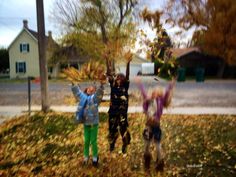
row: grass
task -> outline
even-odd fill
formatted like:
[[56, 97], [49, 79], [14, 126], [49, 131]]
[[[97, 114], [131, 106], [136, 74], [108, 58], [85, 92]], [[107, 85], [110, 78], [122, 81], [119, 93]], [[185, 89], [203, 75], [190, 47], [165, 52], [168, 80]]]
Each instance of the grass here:
[[51, 113], [46, 114], [38, 113], [30, 117], [26, 116], [22, 116], [11, 120], [0, 125], [0, 176], [135, 176], [193, 176], [208, 176], [233, 177], [236, 172], [236, 131], [235, 127], [236, 123], [236, 116], [220, 115], [163, 115], [161, 124], [163, 135], [162, 143], [165, 154], [165, 169], [163, 173], [157, 173], [154, 168], [155, 153], [154, 152], [154, 146], [151, 147], [153, 151], [153, 162], [149, 174], [143, 170], [143, 146], [142, 133], [145, 123], [145, 117], [141, 114], [129, 114], [129, 127], [132, 137], [131, 145], [129, 146], [127, 154], [122, 154], [121, 151], [122, 142], [120, 136], [117, 142], [115, 152], [110, 154], [107, 138], [108, 130], [107, 119], [107, 114], [103, 113], [99, 115], [101, 119], [100, 123], [98, 141], [99, 147], [100, 163], [99, 168], [95, 168], [90, 164], [84, 167], [82, 166], [83, 156], [83, 126], [74, 124], [74, 119], [73, 114], [65, 113]]
[[23, 83], [27, 82], [27, 81], [26, 77], [25, 79], [16, 79], [4, 78], [0, 78], [0, 83]]

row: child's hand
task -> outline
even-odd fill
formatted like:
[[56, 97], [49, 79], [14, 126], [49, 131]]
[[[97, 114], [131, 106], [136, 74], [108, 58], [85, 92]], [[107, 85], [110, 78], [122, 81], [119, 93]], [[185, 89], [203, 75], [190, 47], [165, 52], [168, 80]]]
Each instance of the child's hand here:
[[101, 84], [105, 84], [106, 82], [106, 76], [107, 75], [103, 74], [99, 76], [99, 79]]
[[124, 54], [124, 56], [127, 62], [128, 63], [132, 61], [133, 55], [131, 51], [130, 50]]
[[71, 82], [71, 85], [74, 86], [76, 85], [79, 86], [79, 83], [77, 82]]

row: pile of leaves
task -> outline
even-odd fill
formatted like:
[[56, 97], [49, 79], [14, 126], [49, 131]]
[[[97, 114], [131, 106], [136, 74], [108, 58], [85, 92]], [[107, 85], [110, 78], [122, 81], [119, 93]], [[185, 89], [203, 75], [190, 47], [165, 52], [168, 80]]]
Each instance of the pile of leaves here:
[[220, 115], [163, 115], [161, 125], [163, 132], [163, 150], [165, 153], [165, 168], [163, 173], [156, 173], [154, 163], [156, 154], [154, 153], [155, 147], [151, 147], [153, 154], [153, 160], [150, 172], [145, 172], [143, 168], [143, 146], [142, 133], [145, 123], [145, 117], [141, 114], [129, 114], [129, 127], [132, 137], [131, 143], [126, 154], [121, 153], [122, 140], [119, 136], [114, 153], [110, 153], [107, 138], [108, 131], [107, 118], [107, 114], [101, 113], [98, 139], [100, 163], [98, 168], [93, 167], [90, 161], [89, 166], [83, 166], [83, 127], [81, 124], [77, 125], [74, 122], [74, 115], [70, 113], [50, 113], [46, 114], [38, 113], [32, 116], [22, 116], [11, 120], [0, 125], [0, 176], [112, 176], [132, 176], [132, 177], [149, 175], [154, 176], [210, 176], [233, 177], [236, 172], [236, 131], [235, 127], [236, 123], [236, 116]]
[[101, 80], [105, 80], [105, 66], [99, 62], [97, 61], [92, 61], [92, 60], [87, 63], [83, 64], [81, 68], [78, 71], [77, 69], [73, 67], [69, 67], [69, 68], [63, 70], [62, 77], [66, 78], [68, 80], [73, 83], [79, 83], [82, 81], [86, 81], [91, 80], [96, 81]]

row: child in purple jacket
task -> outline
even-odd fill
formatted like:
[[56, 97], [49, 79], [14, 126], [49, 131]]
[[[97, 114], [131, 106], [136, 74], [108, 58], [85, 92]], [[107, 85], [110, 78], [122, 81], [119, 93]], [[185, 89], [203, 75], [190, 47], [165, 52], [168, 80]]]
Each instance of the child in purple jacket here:
[[142, 94], [143, 98], [143, 111], [147, 118], [146, 122], [146, 126], [143, 132], [144, 144], [145, 149], [144, 152], [144, 166], [147, 171], [150, 167], [151, 158], [152, 158], [150, 151], [150, 145], [153, 139], [155, 144], [157, 152], [156, 169], [158, 171], [163, 171], [164, 165], [163, 157], [161, 151], [161, 142], [162, 132], [160, 126], [160, 119], [164, 108], [168, 107], [171, 101], [171, 92], [172, 92], [175, 81], [172, 81], [164, 91], [162, 88], [156, 88], [156, 89], [152, 91], [151, 95], [147, 95], [147, 93], [145, 89], [143, 84], [141, 83], [139, 77], [138, 79], [137, 77], [136, 82]]

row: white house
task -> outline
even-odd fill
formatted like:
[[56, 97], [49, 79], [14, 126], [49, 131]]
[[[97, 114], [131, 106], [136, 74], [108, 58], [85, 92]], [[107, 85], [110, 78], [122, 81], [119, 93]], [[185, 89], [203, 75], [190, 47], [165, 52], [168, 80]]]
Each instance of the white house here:
[[[145, 63], [151, 63], [150, 61], [145, 59], [141, 57], [136, 54], [135, 55], [134, 53], [133, 58], [130, 64], [130, 76], [134, 76], [138, 75], [139, 71], [141, 74], [142, 70], [142, 64]], [[116, 72], [118, 73], [120, 72], [125, 74], [126, 72], [126, 67], [127, 63], [123, 62], [120, 62], [116, 63]]]

